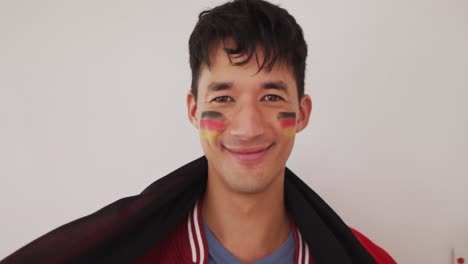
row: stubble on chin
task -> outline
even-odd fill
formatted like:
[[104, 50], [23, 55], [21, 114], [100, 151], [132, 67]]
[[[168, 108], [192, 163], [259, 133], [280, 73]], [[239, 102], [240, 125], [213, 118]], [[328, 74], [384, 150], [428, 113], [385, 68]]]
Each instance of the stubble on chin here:
[[225, 188], [234, 193], [241, 194], [249, 195], [261, 193], [270, 187], [280, 175], [266, 175], [264, 169], [260, 168], [252, 168], [252, 171], [243, 171], [242, 169], [236, 170], [232, 169], [231, 171], [222, 170], [225, 172], [224, 173], [220, 172], [216, 174], [219, 178], [219, 182], [224, 185]]

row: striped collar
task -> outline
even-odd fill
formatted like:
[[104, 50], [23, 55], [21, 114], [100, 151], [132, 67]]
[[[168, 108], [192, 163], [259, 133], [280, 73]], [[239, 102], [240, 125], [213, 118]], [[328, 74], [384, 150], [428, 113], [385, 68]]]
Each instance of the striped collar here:
[[[199, 199], [193, 208], [189, 213], [187, 221], [186, 227], [188, 231], [188, 241], [190, 245], [192, 263], [197, 264], [208, 264], [208, 247], [205, 235], [203, 231], [203, 225], [201, 211], [201, 203]], [[295, 264], [312, 264], [313, 262], [307, 243], [303, 240], [301, 234], [295, 225], [293, 219], [291, 220], [295, 242]]]

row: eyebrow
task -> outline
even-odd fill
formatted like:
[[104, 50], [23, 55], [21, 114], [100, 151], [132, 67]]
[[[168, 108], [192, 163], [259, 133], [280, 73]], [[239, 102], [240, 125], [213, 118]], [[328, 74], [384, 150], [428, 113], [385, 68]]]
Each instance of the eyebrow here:
[[273, 89], [285, 92], [287, 95], [288, 91], [287, 86], [283, 81], [274, 81], [270, 82], [265, 82], [262, 86], [263, 89]]
[[[282, 91], [288, 94], [287, 84], [282, 81], [270, 81], [262, 84], [261, 87], [264, 89], [270, 89]], [[232, 88], [233, 86], [233, 82], [213, 82], [208, 85], [208, 92], [215, 92], [219, 91], [228, 90]]]
[[208, 92], [214, 92], [218, 91], [227, 90], [231, 88], [232, 88], [233, 83], [231, 82], [213, 82], [208, 85]]

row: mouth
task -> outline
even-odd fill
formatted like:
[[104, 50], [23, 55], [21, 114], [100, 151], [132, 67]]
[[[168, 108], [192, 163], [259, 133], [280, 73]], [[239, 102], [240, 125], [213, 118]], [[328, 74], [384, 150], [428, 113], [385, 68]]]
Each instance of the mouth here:
[[234, 148], [224, 147], [235, 159], [242, 163], [255, 163], [261, 160], [273, 144], [265, 147], [239, 148]]

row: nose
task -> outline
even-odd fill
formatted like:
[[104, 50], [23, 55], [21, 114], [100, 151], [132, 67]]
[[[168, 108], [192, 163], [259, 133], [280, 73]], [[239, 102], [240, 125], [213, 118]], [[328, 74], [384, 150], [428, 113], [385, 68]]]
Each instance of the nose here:
[[230, 134], [236, 137], [240, 140], [247, 141], [258, 137], [263, 135], [265, 131], [264, 122], [261, 111], [256, 105], [248, 104], [244, 104], [238, 109], [231, 120], [230, 129]]

